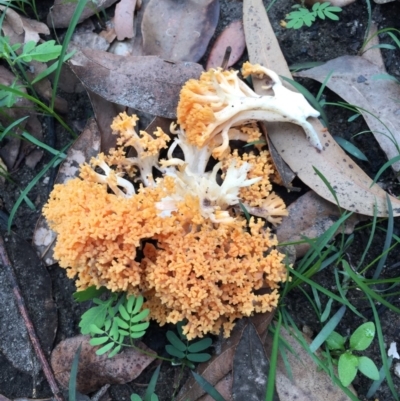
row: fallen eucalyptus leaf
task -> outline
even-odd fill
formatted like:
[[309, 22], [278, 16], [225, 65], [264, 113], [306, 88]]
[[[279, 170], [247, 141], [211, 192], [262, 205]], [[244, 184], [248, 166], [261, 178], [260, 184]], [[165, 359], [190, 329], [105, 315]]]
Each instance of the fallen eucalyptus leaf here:
[[81, 350], [78, 368], [77, 383], [76, 387], [78, 391], [84, 394], [95, 391], [106, 384], [123, 384], [133, 380], [156, 358], [156, 353], [140, 342], [135, 346], [148, 353], [154, 354], [154, 356], [150, 356], [132, 348], [125, 348], [122, 352], [111, 358], [106, 355], [96, 355], [96, 350], [101, 347], [94, 347], [89, 344], [90, 336], [79, 335], [75, 337], [69, 338], [61, 342], [56, 346], [51, 355], [51, 365], [57, 380], [63, 387], [68, 387], [71, 367], [77, 348], [81, 345]]
[[[372, 181], [359, 166], [355, 164], [335, 142], [331, 136], [318, 120], [310, 117], [309, 121], [318, 134], [324, 147], [323, 151], [319, 152], [306, 140], [303, 130], [298, 126], [286, 123], [272, 123], [267, 125], [268, 134], [280, 155], [298, 177], [308, 186], [323, 198], [335, 203], [335, 199], [329, 189], [317, 175], [313, 167], [318, 169], [334, 189], [339, 200], [341, 208], [370, 216], [374, 215], [374, 205], [376, 204], [379, 216], [388, 216], [386, 192], [377, 185], [372, 185]], [[258, 63], [277, 72], [282, 76], [291, 77], [290, 72], [271, 26], [262, 1], [258, 0], [243, 0], [244, 20], [244, 28], [249, 56], [252, 63]], [[256, 92], [261, 95], [267, 92], [261, 87], [265, 84], [263, 80], [253, 77], [253, 84]], [[393, 197], [389, 196], [393, 206], [393, 212], [395, 216], [400, 215], [400, 201]]]
[[[283, 218], [281, 224], [277, 227], [276, 232], [279, 242], [280, 243], [301, 241], [305, 237], [312, 239], [317, 238], [336, 222], [341, 215], [338, 206], [325, 200], [312, 191], [309, 191], [300, 197], [288, 207], [289, 216]], [[351, 234], [354, 230], [355, 225], [367, 217], [353, 213], [335, 234], [340, 234], [344, 228], [344, 234]], [[294, 245], [296, 252], [296, 258], [302, 258], [310, 248], [310, 243], [304, 243], [302, 244]]]
[[[49, 27], [60, 28], [67, 28], [69, 25], [73, 14], [78, 3], [75, 1], [55, 0], [53, 5], [50, 9], [50, 11], [47, 17], [47, 24]], [[85, 7], [79, 18], [78, 23], [83, 21], [92, 15], [99, 14], [100, 11], [105, 9], [109, 7], [118, 0], [98, 0], [96, 1], [89, 1]]]
[[206, 69], [221, 67], [227, 47], [231, 47], [231, 52], [226, 67], [229, 67], [238, 62], [246, 47], [242, 20], [238, 20], [230, 23], [217, 38], [210, 52], [207, 62]]
[[149, 55], [157, 55], [162, 58], [174, 61], [191, 61], [196, 62], [201, 59], [207, 49], [210, 40], [213, 35], [218, 22], [220, 6], [218, 0], [187, 0], [183, 1], [169, 0], [150, 0], [143, 17], [142, 26], [143, 44], [144, 54]]
[[[324, 82], [327, 76], [332, 73], [331, 77], [325, 85], [350, 104], [361, 108], [360, 111], [378, 143], [389, 159], [399, 155], [400, 151], [400, 108], [399, 104], [400, 96], [400, 86], [393, 81], [373, 78], [386, 72], [360, 56], [342, 56], [317, 67], [297, 73], [297, 76], [305, 77]], [[400, 171], [400, 161], [391, 165], [395, 171]]]
[[[9, 234], [2, 232], [6, 248], [31, 320], [35, 328], [45, 355], [49, 355], [54, 340], [57, 327], [57, 311], [53, 299], [50, 276], [33, 249], [27, 242], [13, 232]], [[37, 375], [41, 368], [40, 364], [35, 354], [23, 320], [17, 307], [13, 290], [3, 268], [0, 268], [0, 350], [16, 369], [33, 376]]]
[[[100, 150], [100, 133], [94, 118], [88, 121], [86, 128], [83, 132], [70, 148], [67, 153], [67, 157], [64, 161], [61, 166], [55, 182], [57, 184], [61, 184], [72, 178], [77, 177], [79, 173], [79, 167], [82, 163], [89, 162], [91, 158], [97, 156]], [[57, 262], [53, 257], [53, 250], [55, 243], [56, 235], [49, 227], [44, 217], [42, 215], [37, 222], [33, 236], [33, 245], [44, 264], [48, 266]]]
[[[217, 348], [217, 354], [212, 357], [208, 362], [199, 364], [196, 371], [214, 387], [217, 383], [226, 380], [229, 382], [228, 376], [232, 374], [232, 365], [236, 347], [240, 340], [244, 325], [249, 321], [254, 324], [263, 342], [270, 323], [274, 315], [273, 311], [261, 314], [257, 314], [249, 319], [240, 319], [234, 328], [230, 337], [223, 340], [221, 346]], [[178, 401], [184, 401], [188, 400], [195, 401], [201, 401], [205, 393], [204, 389], [191, 377], [184, 385], [180, 391], [177, 398]], [[226, 383], [221, 383], [220, 386], [226, 386]]]
[[165, 61], [156, 56], [130, 57], [124, 57], [105, 52], [87, 49], [78, 51], [70, 63], [72, 69], [82, 82], [86, 88], [103, 97], [111, 102], [130, 107], [155, 115], [175, 119], [180, 89], [189, 78], [198, 78], [202, 71], [202, 67], [198, 64], [187, 62], [174, 63]]
[[233, 361], [232, 397], [234, 401], [240, 401], [244, 400], [253, 401], [257, 401], [265, 399], [267, 377], [269, 369], [269, 362], [266, 356], [264, 348], [262, 343], [253, 324], [249, 322], [243, 331], [241, 338], [235, 351], [235, 355]]

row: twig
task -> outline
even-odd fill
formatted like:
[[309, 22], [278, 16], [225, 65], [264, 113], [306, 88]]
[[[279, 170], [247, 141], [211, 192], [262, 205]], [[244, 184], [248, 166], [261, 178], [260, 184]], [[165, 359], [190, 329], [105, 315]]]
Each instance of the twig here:
[[32, 322], [30, 318], [23, 298], [20, 291], [15, 273], [12, 267], [6, 250], [4, 241], [2, 236], [0, 234], [0, 261], [2, 262], [4, 269], [12, 288], [18, 309], [23, 319], [35, 352], [42, 366], [44, 373], [52, 391], [56, 401], [63, 401], [62, 395], [54, 377], [53, 373], [43, 352]]
[[91, 397], [91, 401], [99, 401], [101, 398], [106, 392], [110, 386], [110, 384], [107, 384], [102, 387], [95, 393], [93, 397]]

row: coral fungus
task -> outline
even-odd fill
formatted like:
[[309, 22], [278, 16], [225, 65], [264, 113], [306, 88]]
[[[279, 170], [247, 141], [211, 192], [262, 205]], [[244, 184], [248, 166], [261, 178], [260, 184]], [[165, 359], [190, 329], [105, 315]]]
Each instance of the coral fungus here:
[[[277, 305], [279, 283], [287, 278], [282, 254], [276, 250], [277, 240], [262, 219], [253, 217], [247, 222], [240, 212], [239, 203], [267, 211], [264, 217], [275, 224], [286, 213], [283, 202], [271, 190], [270, 177], [276, 173], [265, 150], [247, 153], [230, 152], [229, 145], [217, 153], [219, 160], [211, 160], [225, 139], [202, 134], [206, 128], [197, 115], [196, 134], [201, 138], [192, 143], [195, 121], [185, 123], [191, 134], [180, 128], [170, 127], [174, 138], [168, 145], [169, 137], [159, 129], [152, 136], [143, 131], [137, 134], [135, 130], [136, 117], [122, 114], [115, 119], [112, 128], [119, 137], [116, 148], [108, 155], [101, 154], [90, 163], [82, 166], [80, 176], [54, 188], [43, 214], [57, 235], [54, 255], [72, 278], [77, 278], [76, 285], [81, 290], [91, 285], [104, 286], [113, 291], [124, 291], [145, 296], [152, 317], [161, 324], [185, 321], [184, 331], [189, 339], [222, 331], [228, 337], [236, 318], [270, 310]], [[227, 138], [254, 141], [261, 136], [253, 124], [226, 130]], [[197, 87], [197, 91], [213, 100], [214, 76], [208, 75], [207, 86]], [[235, 73], [228, 73], [219, 84], [243, 88], [237, 81]], [[126, 146], [133, 146], [137, 157], [126, 157]], [[167, 147], [166, 160], [160, 160], [160, 150]], [[183, 95], [180, 107], [181, 113], [186, 103]], [[159, 171], [159, 178], [153, 177], [154, 168]]]

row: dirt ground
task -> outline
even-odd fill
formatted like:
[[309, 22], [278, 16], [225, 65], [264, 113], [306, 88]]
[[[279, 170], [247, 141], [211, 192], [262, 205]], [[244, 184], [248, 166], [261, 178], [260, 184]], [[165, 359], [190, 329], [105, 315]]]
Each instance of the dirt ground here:
[[[317, 20], [312, 27], [293, 30], [282, 28], [279, 23], [294, 4], [292, 0], [277, 0], [269, 12], [269, 17], [289, 66], [295, 63], [314, 61], [322, 62], [344, 55], [356, 55], [364, 40], [368, 16], [366, 3], [358, 1], [344, 8], [338, 22]], [[331, 135], [338, 135], [350, 140], [366, 154], [371, 163], [355, 160], [372, 178], [387, 159], [373, 138], [363, 135], [351, 140], [353, 134], [368, 129], [361, 117], [351, 123], [346, 122], [352, 113], [343, 109], [329, 107], [327, 111], [331, 127]], [[89, 306], [76, 304], [70, 295], [75, 291], [73, 282], [66, 278], [65, 271], [54, 265], [48, 269], [52, 281], [53, 293], [58, 313], [58, 325], [55, 343], [79, 333], [78, 325], [80, 314]], [[44, 398], [52, 395], [45, 380], [40, 375], [34, 382], [30, 376], [17, 371], [0, 352], [0, 393], [11, 399], [22, 397]], [[22, 204], [14, 220], [13, 230], [30, 242], [39, 215], [51, 189], [51, 173], [47, 173], [28, 195], [37, 208], [35, 212]], [[5, 214], [10, 212], [21, 191], [51, 158], [46, 154], [35, 170], [23, 167], [11, 173], [14, 183], [0, 184], [0, 210]], [[307, 326], [316, 334], [321, 328], [307, 300], [300, 291], [293, 291], [287, 300], [288, 306], [300, 327]], [[379, 28], [390, 27], [400, 29], [400, 1], [380, 5], [372, 4], [373, 19]], [[154, 368], [150, 368], [133, 383], [111, 386], [109, 393], [112, 399], [120, 401], [127, 400], [133, 392], [142, 393]], [[70, 109], [66, 119], [69, 124], [83, 123], [92, 113], [87, 97], [83, 92], [74, 98], [68, 97]], [[385, 342], [400, 341], [400, 316], [381, 307], [380, 314]], [[214, 39], [228, 23], [242, 16], [242, 2], [238, 0], [221, 0], [221, 10], [220, 21]], [[163, 365], [157, 389], [161, 401], [171, 399], [172, 383], [176, 381], [179, 369]], [[349, 260], [356, 262], [364, 250], [369, 237], [369, 229], [356, 231], [354, 241], [349, 252]], [[387, 71], [400, 80], [400, 63], [399, 50], [394, 51], [384, 50], [383, 54]], [[155, 328], [143, 339], [150, 348], [162, 353], [165, 345], [165, 335]], [[345, 336], [353, 331], [362, 322], [348, 312], [337, 329]], [[383, 185], [394, 194], [400, 195], [399, 183], [391, 172], [387, 171], [381, 179]], [[372, 260], [381, 253], [385, 239], [384, 233], [377, 231], [373, 247], [367, 259]], [[335, 284], [332, 269], [327, 268], [316, 278], [325, 288], [334, 289]], [[354, 384], [359, 397], [363, 401], [371, 381], [358, 374]], [[391, 268], [399, 259], [396, 251], [388, 256], [384, 273], [386, 277], [398, 276], [398, 268]], [[380, 351], [376, 340], [364, 355], [371, 357], [380, 367]], [[388, 386], [384, 383], [374, 397], [382, 401], [391, 401], [392, 397]], [[61, 127], [56, 125], [57, 142], [55, 147], [59, 149], [70, 139]], [[357, 299], [359, 310], [371, 319], [372, 312], [366, 300]], [[303, 84], [315, 95], [320, 85], [310, 80], [301, 80]], [[338, 101], [338, 97], [326, 89], [324, 95], [327, 101]], [[400, 237], [400, 220], [396, 218], [394, 233]], [[400, 379], [394, 376], [395, 388], [400, 391]], [[358, 298], [359, 294], [355, 291], [348, 296], [350, 300]], [[398, 308], [400, 304], [398, 297], [391, 300]], [[382, 36], [380, 41], [388, 41], [388, 37]], [[45, 126], [49, 121], [41, 119]], [[5, 221], [0, 217], [0, 224]], [[45, 17], [44, 8], [41, 15]], [[242, 61], [247, 60], [244, 54]], [[301, 194], [307, 189], [303, 187]]]

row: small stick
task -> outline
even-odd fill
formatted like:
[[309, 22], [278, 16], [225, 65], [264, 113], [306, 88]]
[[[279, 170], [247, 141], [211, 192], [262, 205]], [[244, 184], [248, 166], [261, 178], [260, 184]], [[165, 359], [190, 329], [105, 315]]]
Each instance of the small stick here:
[[0, 261], [2, 262], [4, 269], [12, 288], [18, 309], [23, 319], [35, 352], [42, 366], [44, 373], [52, 391], [56, 401], [64, 401], [51, 369], [41, 347], [40, 343], [29, 315], [23, 298], [19, 288], [16, 276], [11, 264], [6, 250], [4, 241], [2, 236], [0, 234]]
[[221, 68], [226, 71], [229, 61], [232, 50], [231, 46], [228, 46], [225, 51], [224, 57], [221, 64]]
[[110, 386], [110, 384], [106, 384], [97, 391], [91, 399], [91, 401], [99, 401], [101, 398], [106, 392]]

